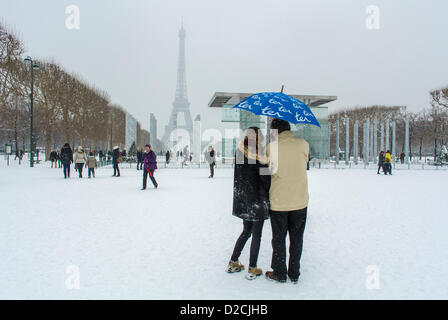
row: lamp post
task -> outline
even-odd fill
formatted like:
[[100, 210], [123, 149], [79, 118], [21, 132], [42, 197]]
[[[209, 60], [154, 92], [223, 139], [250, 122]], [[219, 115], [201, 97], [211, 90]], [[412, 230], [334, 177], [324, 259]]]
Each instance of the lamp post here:
[[358, 163], [359, 146], [358, 141], [359, 122], [358, 120], [355, 120], [354, 124], [353, 135], [353, 148], [354, 162], [356, 166]]
[[113, 147], [113, 131], [114, 115], [114, 111], [111, 107], [110, 112], [110, 146], [109, 150], [111, 153], [112, 155]]
[[336, 139], [335, 146], [336, 160], [336, 164], [339, 164], [339, 119], [337, 119], [336, 122]]
[[30, 90], [31, 88], [30, 97], [30, 167], [34, 167], [34, 143], [33, 124], [33, 102], [34, 80], [34, 72], [32, 71], [39, 69], [39, 68], [38, 64], [34, 63], [31, 57], [27, 56], [24, 60], [26, 62], [30, 64]]
[[343, 122], [345, 126], [345, 149], [344, 153], [345, 157], [345, 164], [348, 165], [350, 160], [349, 135], [349, 119], [346, 115], [343, 119]]

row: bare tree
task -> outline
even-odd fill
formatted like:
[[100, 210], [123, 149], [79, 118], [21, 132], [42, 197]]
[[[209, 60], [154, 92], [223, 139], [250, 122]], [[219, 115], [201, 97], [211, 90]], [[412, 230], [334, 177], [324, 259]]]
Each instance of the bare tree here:
[[431, 104], [447, 109], [448, 109], [448, 87], [447, 87], [439, 89], [435, 90], [434, 90], [430, 92], [431, 98], [432, 99]]

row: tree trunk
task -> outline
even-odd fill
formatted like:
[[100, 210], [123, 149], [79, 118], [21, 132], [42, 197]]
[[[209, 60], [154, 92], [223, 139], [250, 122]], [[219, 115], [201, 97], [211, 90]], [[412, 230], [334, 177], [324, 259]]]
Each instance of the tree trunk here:
[[45, 134], [45, 161], [48, 161], [50, 156], [51, 148], [51, 137], [52, 133], [49, 116], [49, 112], [48, 105], [44, 104], [45, 116], [45, 126], [44, 130]]
[[46, 126], [45, 129], [45, 161], [48, 161], [50, 156], [50, 153], [52, 148], [51, 143], [52, 131], [50, 126]]
[[16, 113], [14, 123], [14, 133], [15, 149], [15, 158], [17, 158], [18, 154], [18, 140], [17, 123], [17, 111]]
[[71, 137], [69, 127], [68, 111], [67, 107], [63, 107], [63, 129], [66, 140], [66, 143], [70, 143]]
[[422, 143], [423, 139], [421, 137], [420, 142], [420, 148], [419, 152], [420, 158], [420, 162], [422, 159]]

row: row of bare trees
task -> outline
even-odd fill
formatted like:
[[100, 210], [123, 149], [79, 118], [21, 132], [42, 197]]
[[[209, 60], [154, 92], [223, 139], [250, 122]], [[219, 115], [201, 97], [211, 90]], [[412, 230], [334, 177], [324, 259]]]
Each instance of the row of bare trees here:
[[[331, 126], [330, 137], [330, 148], [334, 153], [336, 140], [336, 120], [342, 120], [348, 116], [350, 129], [349, 138], [351, 149], [353, 145], [353, 127], [354, 121], [359, 120], [359, 126], [358, 141], [359, 143], [358, 150], [362, 150], [363, 139], [362, 130], [362, 124], [367, 118], [371, 121], [377, 119], [378, 123], [385, 123], [387, 119], [396, 123], [396, 150], [399, 154], [405, 150], [405, 124], [406, 116], [409, 120], [409, 157], [418, 156], [420, 158], [425, 155], [431, 155], [438, 156], [443, 145], [446, 144], [448, 136], [448, 87], [430, 92], [431, 101], [430, 106], [417, 112], [408, 112], [405, 107], [395, 106], [376, 106], [352, 108], [334, 113], [329, 116], [329, 122]], [[345, 126], [344, 121], [340, 121], [340, 130], [341, 146], [344, 146], [345, 136]], [[379, 139], [380, 125], [377, 126], [377, 134]], [[391, 128], [384, 128], [390, 132]], [[391, 149], [391, 146], [386, 146], [387, 149]]]
[[[78, 144], [91, 149], [97, 149], [107, 150], [116, 145], [124, 148], [125, 142], [126, 118], [126, 112], [119, 106], [111, 104], [109, 95], [104, 91], [99, 89], [76, 74], [68, 72], [55, 62], [40, 59], [34, 61], [40, 68], [34, 71], [34, 126], [35, 146], [44, 146], [47, 158], [54, 147], [67, 142], [73, 145]], [[23, 43], [16, 34], [0, 23], [0, 143], [11, 143], [16, 150], [29, 148], [30, 122], [30, 65], [24, 62], [25, 49]], [[137, 144], [141, 145], [149, 141], [149, 134], [138, 122]]]

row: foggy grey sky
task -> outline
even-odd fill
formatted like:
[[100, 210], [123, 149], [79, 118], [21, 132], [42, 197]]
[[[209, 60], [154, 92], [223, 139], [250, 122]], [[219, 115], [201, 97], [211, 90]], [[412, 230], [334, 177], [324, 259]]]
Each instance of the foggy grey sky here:
[[[19, 33], [26, 46], [27, 54], [39, 58], [52, 58], [70, 71], [75, 71], [96, 86], [109, 92], [112, 102], [119, 104], [135, 116], [145, 129], [149, 129], [149, 113], [154, 112], [158, 119], [158, 136], [162, 136], [171, 110], [175, 92], [178, 49], [178, 32], [182, 15], [187, 34], [186, 43], [187, 83], [192, 117], [201, 114], [204, 128], [220, 126], [220, 110], [208, 110], [207, 104], [215, 91], [237, 91], [244, 92], [277, 91], [285, 83], [285, 93], [337, 95], [338, 100], [329, 104], [330, 110], [371, 104], [406, 105], [411, 110], [417, 110], [429, 105], [428, 91], [448, 84], [448, 44], [446, 40], [448, 1], [390, 0], [380, 1], [348, 0], [269, 1], [257, 0], [196, 1], [98, 0], [83, 1], [45, 0], [36, 1], [14, 0], [0, 2], [0, 19]], [[81, 30], [67, 30], [65, 8], [72, 3], [80, 8]], [[367, 5], [377, 5], [380, 10], [380, 30], [368, 30], [365, 25]]]

